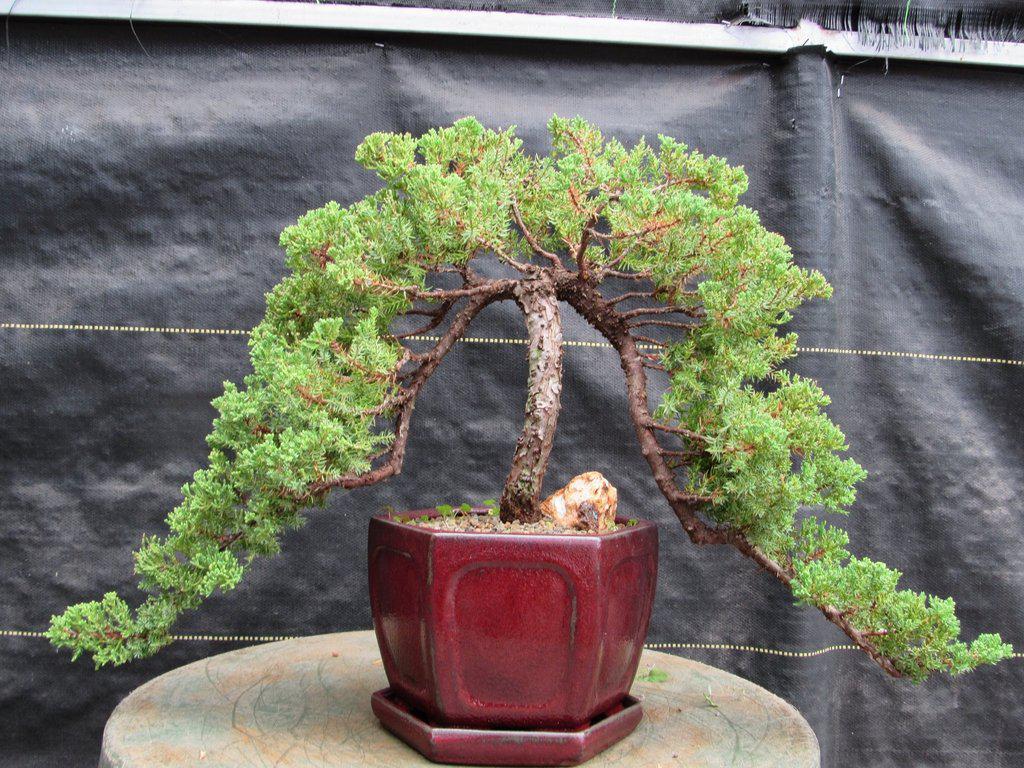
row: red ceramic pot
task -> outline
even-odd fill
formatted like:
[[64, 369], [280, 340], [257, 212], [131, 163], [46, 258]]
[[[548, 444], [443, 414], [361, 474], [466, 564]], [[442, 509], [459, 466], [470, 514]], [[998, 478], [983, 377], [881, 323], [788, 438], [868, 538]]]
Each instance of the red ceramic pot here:
[[655, 525], [643, 522], [603, 535], [499, 534], [432, 530], [379, 516], [370, 521], [368, 553], [371, 609], [384, 668], [393, 693], [437, 725], [525, 729], [570, 729], [580, 727], [624, 701], [635, 676], [650, 617], [656, 582], [658, 538]]

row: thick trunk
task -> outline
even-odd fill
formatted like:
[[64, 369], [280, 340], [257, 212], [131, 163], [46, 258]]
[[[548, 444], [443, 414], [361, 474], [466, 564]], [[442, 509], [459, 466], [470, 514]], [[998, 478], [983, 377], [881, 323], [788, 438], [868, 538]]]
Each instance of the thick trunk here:
[[500, 504], [500, 514], [503, 521], [535, 522], [540, 519], [539, 497], [551, 450], [560, 408], [562, 357], [562, 331], [560, 314], [553, 281], [547, 276], [521, 282], [515, 291], [515, 299], [523, 312], [528, 333], [529, 377], [524, 426], [518, 440], [510, 471], [505, 484]]

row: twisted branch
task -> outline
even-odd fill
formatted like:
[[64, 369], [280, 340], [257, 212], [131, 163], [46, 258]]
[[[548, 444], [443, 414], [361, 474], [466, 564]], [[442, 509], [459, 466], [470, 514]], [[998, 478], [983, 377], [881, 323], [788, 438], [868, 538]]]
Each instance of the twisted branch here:
[[421, 362], [408, 376], [408, 382], [389, 403], [389, 410], [397, 408], [395, 419], [395, 438], [385, 463], [364, 473], [355, 473], [321, 480], [310, 484], [299, 500], [307, 501], [333, 488], [353, 489], [375, 484], [400, 473], [408, 440], [410, 419], [420, 390], [452, 347], [465, 333], [473, 319], [487, 306], [495, 301], [513, 298], [513, 290], [519, 281], [505, 279], [487, 281], [459, 291], [460, 295], [471, 297], [469, 303], [459, 311], [446, 331], [427, 353], [421, 353]]
[[[650, 415], [647, 391], [647, 381], [642, 355], [624, 317], [591, 286], [578, 282], [564, 282], [558, 296], [566, 301], [606, 338], [619, 354], [626, 382], [629, 410], [641, 451], [649, 466], [657, 484], [691, 540], [697, 544], [729, 544], [756, 563], [786, 586], [790, 585], [794, 575], [792, 569], [779, 564], [747, 539], [743, 532], [731, 527], [709, 525], [698, 515], [699, 509], [711, 499], [683, 492], [676, 484], [674, 476], [654, 435], [655, 431], [664, 431], [698, 439], [697, 433], [655, 422]], [[816, 606], [827, 619], [838, 627], [888, 674], [894, 677], [903, 677], [891, 659], [883, 654], [865, 633], [855, 628], [841, 611], [830, 605]]]
[[543, 248], [539, 241], [526, 226], [517, 202], [513, 200], [510, 205], [513, 218], [533, 252], [549, 261], [556, 268], [561, 268], [564, 266], [560, 258], [555, 254], [550, 252]]

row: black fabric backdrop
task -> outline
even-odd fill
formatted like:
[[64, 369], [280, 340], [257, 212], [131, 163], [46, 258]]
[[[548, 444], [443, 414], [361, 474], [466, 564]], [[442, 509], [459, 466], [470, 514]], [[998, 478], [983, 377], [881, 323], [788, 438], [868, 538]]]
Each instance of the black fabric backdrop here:
[[[546, 151], [545, 121], [552, 112], [583, 115], [626, 142], [664, 132], [745, 165], [752, 182], [746, 201], [791, 242], [800, 263], [821, 269], [835, 285], [835, 299], [803, 308], [794, 324], [806, 349], [792, 367], [823, 382], [857, 459], [871, 472], [848, 524], [854, 547], [906, 571], [907, 586], [957, 598], [967, 636], [991, 629], [1024, 644], [1023, 478], [1024, 280], [1020, 247], [1024, 215], [1023, 72], [830, 59], [814, 48], [776, 59], [698, 52], [200, 27], [138, 26], [145, 54], [124, 26], [17, 22], [0, 64], [0, 517], [0, 764], [7, 766], [92, 766], [105, 719], [121, 696], [158, 673], [242, 642], [181, 641], [152, 660], [98, 672], [53, 651], [36, 633], [69, 602], [133, 587], [130, 554], [144, 532], [155, 532], [204, 454], [213, 396], [248, 370], [245, 333], [262, 315], [263, 295], [284, 273], [276, 234], [303, 212], [332, 198], [348, 204], [375, 188], [374, 179], [352, 162], [355, 145], [378, 129], [420, 131], [472, 113], [493, 127], [516, 123], [531, 150]], [[232, 636], [309, 634], [369, 627], [363, 548], [368, 515], [388, 504], [401, 508], [496, 495], [518, 430], [526, 367], [521, 345], [471, 342], [455, 350], [421, 396], [404, 474], [383, 487], [340, 495], [286, 541], [284, 556], [257, 564], [238, 591], [210, 600], [180, 631]], [[579, 346], [567, 350], [565, 403], [548, 488], [584, 470], [602, 470], [619, 488], [622, 511], [660, 522], [663, 553], [650, 641], [754, 646], [802, 653], [845, 642], [845, 637], [735, 553], [690, 546], [659, 495], [633, 443], [616, 356], [607, 348]], [[1018, 766], [1024, 759], [1021, 658], [952, 682], [939, 678], [917, 687], [887, 678], [861, 654], [841, 649], [807, 657], [697, 648], [688, 654], [753, 679], [801, 708], [819, 737], [826, 766]], [[495, 306], [476, 322], [473, 336], [518, 339], [523, 333], [513, 309]], [[577, 318], [568, 316], [568, 339], [597, 339]], [[93, 326], [145, 326], [146, 331], [81, 329]], [[15, 327], [75, 323], [76, 330]]]

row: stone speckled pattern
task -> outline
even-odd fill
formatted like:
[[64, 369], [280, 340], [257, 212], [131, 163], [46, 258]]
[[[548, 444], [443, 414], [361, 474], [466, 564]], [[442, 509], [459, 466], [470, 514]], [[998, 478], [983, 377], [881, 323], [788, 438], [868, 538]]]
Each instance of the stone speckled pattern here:
[[[163, 675], [138, 688], [117, 707], [107, 724], [99, 768], [147, 768], [189, 766], [208, 768], [358, 766], [386, 768], [434, 765], [383, 730], [371, 713], [369, 696], [387, 684], [372, 631], [323, 635], [256, 646], [211, 657]], [[691, 660], [645, 650], [640, 670], [656, 667], [669, 675], [663, 683], [635, 682], [632, 693], [643, 700], [644, 718], [633, 734], [586, 764], [594, 768], [607, 766], [713, 768], [817, 768], [820, 759], [816, 737], [799, 713], [783, 700], [746, 680]]]

